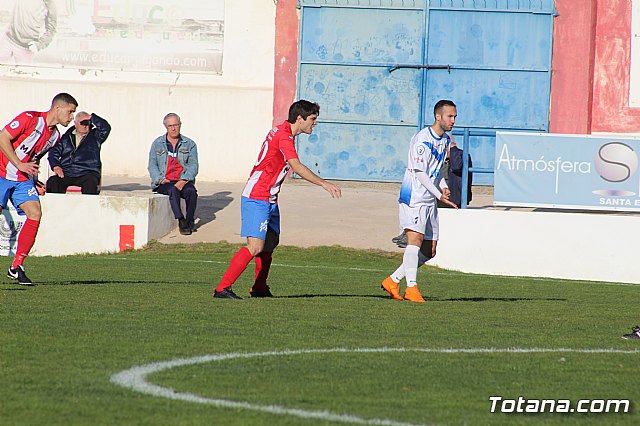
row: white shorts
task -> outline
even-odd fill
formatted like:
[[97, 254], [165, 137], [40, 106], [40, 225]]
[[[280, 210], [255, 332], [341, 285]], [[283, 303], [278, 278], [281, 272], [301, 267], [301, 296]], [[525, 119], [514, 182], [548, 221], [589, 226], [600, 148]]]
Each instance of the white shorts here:
[[401, 230], [408, 229], [423, 234], [425, 240], [437, 241], [439, 236], [439, 229], [438, 210], [437, 205], [423, 205], [416, 207], [410, 207], [403, 203], [399, 203], [399, 221]]

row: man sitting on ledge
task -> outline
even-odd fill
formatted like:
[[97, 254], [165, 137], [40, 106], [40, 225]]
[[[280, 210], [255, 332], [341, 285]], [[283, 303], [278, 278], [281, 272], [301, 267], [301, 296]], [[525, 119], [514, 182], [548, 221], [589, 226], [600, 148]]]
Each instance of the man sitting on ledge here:
[[100, 153], [101, 147], [109, 135], [111, 127], [107, 121], [94, 113], [92, 114], [83, 111], [76, 114], [73, 126], [64, 134], [59, 142], [50, 149], [48, 159], [51, 168], [54, 173], [46, 182], [46, 191], [50, 193], [66, 193], [68, 186], [77, 186], [81, 188], [82, 194], [90, 194], [95, 195], [99, 194], [99, 186], [101, 178], [101, 164]]
[[[167, 132], [154, 140], [149, 153], [148, 169], [151, 179], [152, 191], [169, 196], [170, 204], [175, 217], [178, 221], [179, 230], [182, 235], [189, 235], [195, 230], [194, 219], [198, 195], [194, 184], [198, 171], [198, 155], [196, 143], [181, 133], [181, 119], [176, 113], [169, 113], [164, 118], [163, 123]], [[181, 210], [180, 198], [185, 198], [186, 208], [186, 217]]]

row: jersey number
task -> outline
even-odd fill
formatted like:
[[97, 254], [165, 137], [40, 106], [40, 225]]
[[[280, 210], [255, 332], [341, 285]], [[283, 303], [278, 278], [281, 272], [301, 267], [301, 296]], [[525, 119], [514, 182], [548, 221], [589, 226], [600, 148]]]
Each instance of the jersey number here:
[[268, 144], [268, 140], [265, 140], [262, 146], [257, 160], [255, 164], [255, 166], [258, 166], [264, 159], [266, 157], [269, 145]]

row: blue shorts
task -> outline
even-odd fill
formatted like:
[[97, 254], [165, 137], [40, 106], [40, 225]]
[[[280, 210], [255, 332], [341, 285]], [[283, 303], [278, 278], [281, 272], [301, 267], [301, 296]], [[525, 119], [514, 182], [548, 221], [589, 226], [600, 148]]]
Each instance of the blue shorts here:
[[23, 203], [32, 200], [39, 202], [39, 197], [33, 181], [30, 180], [19, 182], [0, 177], [0, 201], [2, 208], [6, 209], [10, 199], [19, 215], [24, 215], [25, 213], [18, 207]]
[[241, 237], [253, 237], [265, 240], [268, 228], [270, 228], [278, 234], [280, 233], [280, 218], [279, 209], [277, 203], [270, 203], [267, 201], [251, 199], [243, 196], [241, 199], [241, 214], [242, 218]]

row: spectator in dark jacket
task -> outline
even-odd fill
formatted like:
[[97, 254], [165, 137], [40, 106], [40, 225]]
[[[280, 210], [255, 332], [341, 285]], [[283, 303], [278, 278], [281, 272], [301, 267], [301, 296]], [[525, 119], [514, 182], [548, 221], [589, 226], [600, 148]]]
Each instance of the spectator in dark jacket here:
[[[463, 150], [457, 147], [455, 141], [452, 136], [449, 155], [448, 183], [451, 193], [450, 200], [456, 204], [460, 209], [461, 205], [463, 158]], [[470, 202], [472, 198], [472, 174], [470, 171], [468, 175], [467, 198], [467, 202]], [[472, 162], [470, 154], [468, 158], [470, 169], [472, 166]]]
[[48, 160], [51, 168], [55, 174], [50, 177], [46, 184], [46, 191], [52, 193], [65, 193], [69, 186], [80, 186], [82, 194], [99, 194], [99, 186], [101, 178], [101, 162], [100, 155], [101, 147], [109, 135], [111, 127], [107, 121], [96, 114], [90, 114], [83, 111], [76, 114], [73, 126], [64, 134], [59, 142], [49, 151]]

